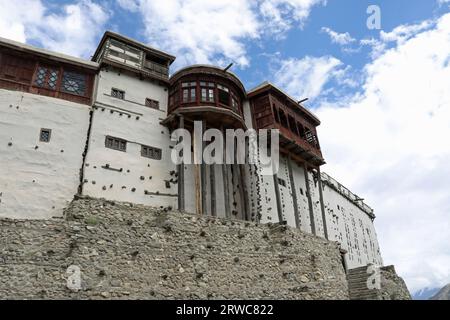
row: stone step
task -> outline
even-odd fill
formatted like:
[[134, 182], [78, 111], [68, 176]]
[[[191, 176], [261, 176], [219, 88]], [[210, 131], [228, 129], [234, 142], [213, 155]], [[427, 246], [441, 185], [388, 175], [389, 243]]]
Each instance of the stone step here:
[[366, 272], [368, 271], [362, 271], [358, 272], [355, 272], [347, 273], [347, 276], [361, 275], [368, 274], [370, 274]]
[[359, 267], [351, 269], [348, 270], [349, 273], [362, 271], [366, 272], [368, 267], [366, 266], [361, 266], [363, 267]]

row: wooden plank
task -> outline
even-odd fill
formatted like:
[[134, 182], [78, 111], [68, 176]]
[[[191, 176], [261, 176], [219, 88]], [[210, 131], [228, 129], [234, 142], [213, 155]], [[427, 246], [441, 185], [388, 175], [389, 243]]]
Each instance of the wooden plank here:
[[279, 222], [283, 222], [282, 208], [281, 201], [279, 186], [277, 173], [273, 175], [275, 194], [277, 207], [278, 219], [279, 217]]
[[[180, 211], [184, 211], [185, 209], [185, 195], [184, 174], [184, 163], [182, 162], [183, 163], [179, 164], [177, 169], [178, 173], [178, 210]], [[179, 127], [180, 129], [184, 129], [184, 118], [181, 114], [179, 117]]]
[[[229, 192], [229, 173], [228, 166], [226, 163], [226, 151], [224, 146], [223, 159], [223, 164], [221, 165], [222, 169], [222, 176], [224, 187], [224, 199], [225, 211], [225, 215], [227, 219], [231, 219], [230, 201]], [[221, 130], [223, 135], [225, 138], [225, 129], [222, 125]]]
[[315, 219], [314, 218], [313, 206], [311, 197], [310, 182], [309, 184], [308, 169], [306, 163], [304, 163], [304, 168], [305, 182], [307, 195], [309, 208], [310, 220], [311, 226], [311, 230], [312, 234], [316, 235]]
[[323, 224], [324, 234], [325, 237], [328, 241], [328, 232], [327, 228], [326, 215], [325, 211], [323, 195], [322, 184], [320, 168], [317, 169], [318, 173], [318, 180], [319, 192], [321, 208]]
[[294, 178], [293, 174], [291, 157], [288, 154], [288, 166], [289, 176], [291, 188], [293, 203], [294, 209], [294, 213], [296, 225], [297, 228], [300, 229], [300, 219], [299, 215], [298, 202]]
[[210, 179], [210, 190], [211, 210], [211, 215], [213, 216], [217, 216], [216, 201], [216, 188], [215, 169], [215, 164], [211, 164], [213, 165], [209, 165]]

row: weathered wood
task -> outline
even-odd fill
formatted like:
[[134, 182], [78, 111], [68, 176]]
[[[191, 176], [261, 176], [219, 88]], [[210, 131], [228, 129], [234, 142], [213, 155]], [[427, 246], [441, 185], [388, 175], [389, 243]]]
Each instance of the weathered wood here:
[[215, 169], [215, 164], [211, 164], [213, 165], [209, 165], [210, 181], [210, 190], [211, 210], [211, 215], [213, 216], [217, 216], [216, 201], [216, 188]]
[[[228, 171], [229, 173], [228, 167], [226, 163], [226, 151], [224, 148], [223, 159], [223, 164], [221, 165], [222, 169], [222, 174], [224, 189], [224, 196], [225, 214], [226, 218], [230, 219], [231, 217], [230, 203], [229, 190], [229, 176]], [[221, 130], [223, 135], [225, 135], [225, 130], [223, 126], [222, 125]]]
[[[177, 172], [178, 170], [178, 207], [179, 211], [184, 211], [185, 209], [185, 195], [184, 174], [184, 163], [182, 160], [182, 163], [178, 165]], [[179, 117], [179, 127], [180, 129], [184, 129], [184, 118], [181, 114]]]
[[315, 235], [316, 235], [316, 229], [314, 216], [313, 207], [311, 196], [310, 183], [309, 184], [308, 169], [306, 163], [304, 163], [303, 168], [304, 166], [304, 170], [305, 180], [306, 190], [308, 201], [309, 210], [311, 229], [311, 233]]
[[293, 202], [295, 221], [296, 223], [296, 227], [300, 229], [300, 221], [298, 205], [297, 193], [296, 189], [295, 184], [293, 173], [291, 157], [289, 155], [288, 158], [288, 166], [289, 176], [291, 188]]
[[317, 169], [318, 173], [318, 183], [320, 200], [322, 216], [324, 233], [325, 238], [328, 240], [328, 233], [327, 226], [325, 209], [323, 196], [322, 183], [321, 176], [320, 167]]
[[200, 179], [201, 183], [201, 214], [206, 216], [207, 212], [207, 198], [208, 194], [206, 184], [206, 164], [204, 163], [203, 156], [203, 151], [205, 146], [205, 142], [203, 140], [203, 136], [205, 129], [205, 122], [203, 119], [202, 124], [202, 136], [201, 143], [202, 157], [200, 167], [201, 175]]
[[273, 175], [275, 194], [277, 207], [277, 211], [279, 220], [279, 222], [283, 222], [284, 220], [283, 221], [282, 209], [281, 200], [279, 186], [277, 173]]

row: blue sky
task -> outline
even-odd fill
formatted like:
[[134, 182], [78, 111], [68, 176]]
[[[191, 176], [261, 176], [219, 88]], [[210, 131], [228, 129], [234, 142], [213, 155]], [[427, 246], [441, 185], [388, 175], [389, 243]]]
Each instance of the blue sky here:
[[[177, 56], [172, 72], [188, 64], [209, 63], [225, 66], [234, 61], [234, 70], [249, 90], [265, 80], [272, 81], [296, 98], [311, 98], [306, 105], [322, 119], [319, 136], [327, 164], [323, 169], [362, 196], [374, 208], [377, 215], [376, 226], [385, 264], [394, 264], [413, 293], [425, 288], [440, 287], [450, 282], [450, 150], [447, 138], [450, 134], [450, 0], [253, 0], [216, 1], [206, 0], [64, 0], [24, 0], [18, 1], [0, 0], [0, 36], [89, 59], [105, 29], [110, 29], [164, 50]], [[368, 5], [378, 5], [381, 11], [381, 30], [371, 30], [366, 26]]]

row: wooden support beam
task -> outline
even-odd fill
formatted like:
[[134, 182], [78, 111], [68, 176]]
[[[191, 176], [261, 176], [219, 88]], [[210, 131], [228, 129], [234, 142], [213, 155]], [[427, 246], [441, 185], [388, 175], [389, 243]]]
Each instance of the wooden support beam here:
[[[177, 166], [178, 176], [178, 210], [180, 211], [184, 211], [185, 209], [185, 195], [184, 174], [184, 164], [183, 162]], [[179, 117], [179, 127], [180, 129], [184, 129], [184, 118], [181, 114]]]
[[313, 206], [311, 196], [310, 184], [309, 181], [308, 168], [305, 162], [304, 164], [304, 168], [305, 182], [307, 195], [309, 208], [310, 222], [311, 226], [311, 230], [312, 234], [316, 235], [315, 219], [314, 218]]
[[318, 176], [318, 183], [320, 200], [322, 216], [324, 233], [325, 238], [328, 240], [328, 233], [327, 226], [325, 209], [323, 195], [322, 184], [320, 168], [321, 167], [317, 168]]
[[281, 201], [279, 186], [277, 173], [273, 175], [275, 193], [277, 208], [277, 212], [279, 220], [279, 222], [283, 222], [282, 208]]
[[297, 229], [300, 229], [300, 221], [298, 205], [297, 192], [295, 185], [294, 177], [293, 174], [292, 163], [290, 155], [289, 154], [287, 159], [288, 163], [288, 166], [289, 176], [291, 188], [293, 203], [295, 220]]
[[[200, 156], [197, 151], [197, 148], [201, 148], [203, 150], [201, 145], [197, 146], [198, 142], [196, 138], [196, 134], [194, 129], [193, 149], [194, 151], [194, 165], [193, 163], [194, 171], [194, 179], [195, 195], [196, 213], [200, 215], [204, 214], [203, 213], [202, 202], [202, 182], [200, 164], [198, 164], [200, 161], [199, 156]], [[202, 142], [199, 143], [202, 144]]]
[[211, 164], [213, 165], [209, 165], [210, 183], [210, 190], [211, 210], [211, 215], [213, 216], [217, 216], [216, 201], [216, 188], [215, 169], [216, 164]]
[[[228, 166], [226, 163], [226, 151], [224, 147], [224, 151], [223, 155], [224, 157], [222, 166], [221, 164], [222, 169], [222, 173], [224, 193], [224, 195], [225, 215], [227, 219], [231, 219], [230, 201], [229, 192], [229, 173]], [[221, 130], [224, 137], [225, 137], [225, 130], [223, 126], [222, 126]]]
[[245, 176], [245, 169], [244, 165], [240, 164], [236, 164], [238, 176], [239, 176], [239, 181], [241, 197], [242, 204], [241, 207], [243, 211], [242, 215], [245, 221], [250, 221], [250, 217], [248, 199], [248, 195], [246, 186], [245, 181], [246, 181]]
[[207, 213], [207, 198], [208, 194], [206, 186], [206, 165], [203, 160], [203, 152], [205, 145], [204, 141], [203, 140], [203, 135], [205, 130], [205, 126], [206, 124], [204, 120], [202, 122], [202, 137], [201, 141], [202, 158], [202, 162], [200, 165], [201, 177], [200, 182], [201, 180], [201, 211], [202, 215], [206, 215]]

